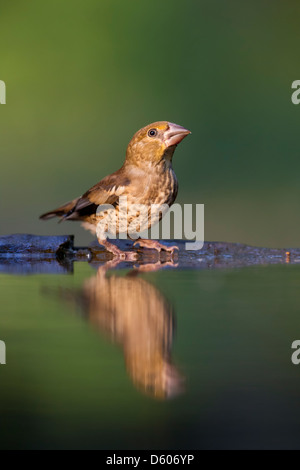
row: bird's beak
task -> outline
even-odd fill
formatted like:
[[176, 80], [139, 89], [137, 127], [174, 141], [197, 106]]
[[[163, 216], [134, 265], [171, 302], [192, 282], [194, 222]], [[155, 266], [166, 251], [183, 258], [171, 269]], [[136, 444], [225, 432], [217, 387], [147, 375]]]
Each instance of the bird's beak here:
[[167, 131], [164, 134], [164, 139], [166, 147], [168, 147], [179, 144], [187, 135], [191, 134], [191, 132], [183, 127], [173, 123], [168, 123], [169, 127]]

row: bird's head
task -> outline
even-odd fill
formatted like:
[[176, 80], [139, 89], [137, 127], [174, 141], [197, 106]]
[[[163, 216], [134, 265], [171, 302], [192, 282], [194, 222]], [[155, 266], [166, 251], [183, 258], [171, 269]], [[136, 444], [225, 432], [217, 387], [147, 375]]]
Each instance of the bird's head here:
[[161, 121], [150, 124], [139, 130], [132, 138], [128, 146], [126, 156], [126, 161], [137, 165], [144, 164], [156, 164], [162, 161], [162, 160], [171, 161], [176, 147], [187, 135], [191, 133], [190, 131], [176, 124], [165, 121]]

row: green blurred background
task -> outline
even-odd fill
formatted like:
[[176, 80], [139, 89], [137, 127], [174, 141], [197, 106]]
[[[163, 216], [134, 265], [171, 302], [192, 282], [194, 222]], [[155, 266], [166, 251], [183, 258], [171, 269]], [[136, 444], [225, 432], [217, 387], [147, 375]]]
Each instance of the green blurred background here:
[[20, 232], [43, 234], [75, 233], [77, 245], [91, 239], [78, 224], [59, 225], [55, 222], [43, 223], [37, 219], [41, 213], [79, 195], [104, 176], [121, 166], [127, 144], [136, 130], [152, 121], [169, 120], [191, 129], [193, 133], [176, 151], [174, 165], [180, 184], [179, 203], [205, 203], [205, 239], [210, 240], [232, 241], [273, 247], [300, 246], [300, 186], [299, 129], [300, 107], [291, 103], [291, 83], [300, 78], [299, 61], [299, 2], [255, 0], [250, 2], [201, 0], [171, 0], [147, 2], [143, 0], [85, 0], [6, 1], [0, 0], [0, 79], [7, 83], [7, 105], [0, 105], [1, 203], [1, 234]]

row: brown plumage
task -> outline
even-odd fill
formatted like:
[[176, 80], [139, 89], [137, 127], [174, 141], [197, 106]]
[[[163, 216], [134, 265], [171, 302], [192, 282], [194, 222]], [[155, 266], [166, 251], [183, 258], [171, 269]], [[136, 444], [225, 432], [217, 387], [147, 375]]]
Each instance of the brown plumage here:
[[[121, 216], [116, 225], [116, 234], [126, 232], [128, 227], [137, 217], [137, 211], [132, 209], [134, 204], [142, 204], [148, 207], [147, 213], [144, 218], [139, 217], [139, 228], [141, 232], [150, 227], [153, 222], [150, 218], [150, 209], [153, 204], [159, 205], [164, 204], [171, 206], [175, 201], [178, 190], [177, 178], [172, 167], [172, 158], [176, 147], [190, 132], [182, 127], [165, 121], [160, 121], [149, 125], [138, 131], [133, 137], [128, 146], [124, 164], [118, 171], [104, 178], [80, 197], [54, 210], [42, 215], [40, 218], [45, 220], [55, 217], [59, 217], [63, 220], [77, 220], [82, 221], [84, 227], [96, 234], [97, 226], [104, 218], [109, 223], [112, 213], [104, 209], [99, 212], [99, 206], [110, 204], [118, 214], [119, 207], [119, 197], [126, 197], [128, 210], [126, 225], [122, 224]], [[154, 240], [143, 240], [139, 239], [138, 243], [142, 246], [158, 250], [165, 249], [172, 252], [176, 247], [165, 247]], [[124, 256], [119, 249], [97, 233], [99, 243], [103, 245], [116, 256]], [[157, 219], [161, 219], [161, 213], [158, 213]]]

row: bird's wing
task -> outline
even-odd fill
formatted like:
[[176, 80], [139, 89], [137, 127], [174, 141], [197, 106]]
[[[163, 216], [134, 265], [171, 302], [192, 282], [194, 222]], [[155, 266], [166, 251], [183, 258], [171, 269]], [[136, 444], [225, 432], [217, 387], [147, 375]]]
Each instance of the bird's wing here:
[[58, 217], [63, 218], [67, 213], [71, 212], [78, 202], [80, 198], [77, 198], [59, 207], [40, 216], [40, 219], [45, 220], [51, 219], [55, 217]]
[[76, 220], [96, 213], [97, 209], [99, 205], [109, 204], [114, 206], [118, 205], [119, 197], [125, 193], [130, 182], [129, 178], [125, 177], [120, 171], [106, 177], [90, 189], [79, 199], [74, 207], [64, 216], [64, 220], [71, 219]]

